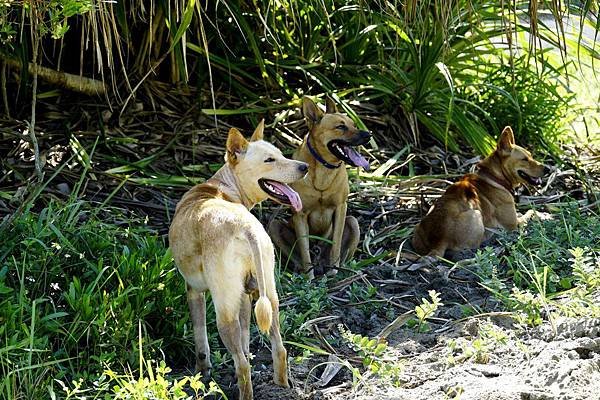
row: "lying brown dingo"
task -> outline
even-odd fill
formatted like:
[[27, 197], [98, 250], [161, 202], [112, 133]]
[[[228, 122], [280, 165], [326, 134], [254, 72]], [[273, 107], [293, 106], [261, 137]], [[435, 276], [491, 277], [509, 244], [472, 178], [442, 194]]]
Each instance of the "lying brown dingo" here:
[[361, 167], [368, 170], [370, 163], [352, 147], [367, 143], [370, 138], [370, 132], [358, 130], [351, 118], [344, 114], [338, 113], [335, 105], [331, 99], [327, 98], [325, 114], [312, 100], [306, 97], [303, 100], [303, 113], [309, 127], [309, 131], [300, 147], [294, 153], [293, 158], [308, 163], [309, 169], [307, 178], [292, 184], [293, 189], [299, 193], [303, 204], [302, 210], [294, 212], [290, 223], [283, 223], [274, 220], [269, 227], [269, 232], [274, 242], [280, 249], [285, 257], [290, 257], [295, 264], [300, 264], [302, 272], [307, 273], [311, 280], [314, 276], [309, 247], [309, 235], [316, 235], [332, 241], [327, 265], [331, 268], [326, 272], [330, 275], [335, 274], [340, 264], [351, 258], [358, 245], [360, 232], [358, 222], [353, 216], [346, 216], [349, 190], [348, 177], [345, 164]]
[[251, 300], [250, 295], [258, 285], [259, 298], [254, 309], [259, 329], [263, 332], [269, 332], [271, 341], [275, 383], [288, 388], [287, 355], [280, 336], [278, 311], [279, 305], [274, 278], [274, 250], [271, 240], [261, 224], [248, 210], [267, 198], [292, 206], [298, 212], [302, 207], [300, 196], [286, 184], [305, 177], [308, 167], [304, 162], [286, 159], [276, 147], [262, 140], [264, 125], [261, 121], [249, 143], [234, 127], [230, 130], [227, 141], [226, 163], [213, 177], [189, 190], [178, 203], [169, 233], [170, 246], [176, 263], [187, 284], [187, 295], [194, 332], [197, 370], [207, 374], [211, 367], [206, 325], [205, 291], [209, 290], [215, 307], [218, 328], [221, 339], [234, 359], [240, 396], [244, 400], [252, 399], [253, 395], [249, 362], [247, 358], [249, 351], [249, 331]]
[[512, 128], [506, 126], [500, 137], [496, 149], [491, 155], [480, 162], [476, 173], [466, 175], [459, 181], [450, 186], [430, 211], [416, 227], [412, 241], [413, 248], [420, 254], [435, 257], [443, 257], [447, 249], [457, 251], [478, 248], [485, 237], [485, 228], [503, 227], [508, 230], [514, 230], [519, 225], [527, 221], [535, 212], [531, 210], [523, 216], [517, 216], [513, 194], [513, 189], [524, 183], [539, 185], [545, 170], [545, 166], [535, 160], [527, 150], [515, 144]]

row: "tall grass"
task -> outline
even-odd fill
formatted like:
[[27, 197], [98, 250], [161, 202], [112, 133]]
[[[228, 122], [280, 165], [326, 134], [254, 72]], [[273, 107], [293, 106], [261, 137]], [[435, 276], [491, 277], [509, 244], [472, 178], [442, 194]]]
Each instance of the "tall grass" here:
[[[51, 202], [39, 210], [27, 209], [13, 220], [12, 225], [4, 231], [0, 251], [0, 399], [93, 398], [147, 398], [152, 391], [161, 400], [190, 398], [188, 393], [220, 393], [214, 385], [202, 386], [197, 377], [182, 377], [194, 364], [193, 334], [185, 293], [185, 285], [161, 236], [145, 225], [144, 221], [123, 213], [121, 209], [105, 208], [101, 213], [89, 203], [72, 199], [66, 203]], [[326, 282], [308, 282], [299, 276], [284, 272], [279, 293], [293, 293], [295, 300], [281, 309], [281, 330], [286, 340], [305, 342], [307, 332], [301, 329], [307, 321], [331, 307]], [[208, 302], [207, 320], [214, 376], [219, 377], [232, 365], [231, 358], [219, 341], [212, 302]], [[257, 330], [253, 327], [252, 337], [259, 337]], [[174, 367], [175, 374], [166, 365]], [[269, 346], [266, 337], [263, 345]]]
[[[53, 37], [60, 41], [57, 52], [48, 54], [44, 62], [55, 68], [92, 75], [111, 83], [114, 95], [109, 101], [127, 105], [144, 80], [149, 78], [188, 83], [202, 89], [208, 88], [213, 95], [203, 106], [206, 113], [260, 113], [293, 105], [302, 94], [331, 93], [336, 99], [369, 101], [378, 105], [383, 112], [397, 116], [402, 128], [391, 131], [390, 139], [419, 143], [432, 137], [452, 150], [458, 150], [457, 140], [466, 141], [478, 152], [486, 153], [492, 148], [494, 135], [480, 110], [486, 103], [463, 95], [462, 87], [477, 83], [498, 69], [498, 65], [509, 66], [513, 75], [525, 74], [532, 64], [515, 62], [515, 57], [523, 52], [542, 66], [551, 65], [542, 48], [550, 45], [563, 50], [561, 61], [569, 62], [567, 49], [577, 49], [570, 54], [598, 56], [596, 45], [579, 34], [569, 33], [563, 22], [568, 12], [580, 17], [581, 28], [597, 29], [597, 9], [592, 2], [520, 1], [512, 2], [452, 0], [398, 1], [331, 0], [202, 2], [194, 0], [165, 0], [148, 3], [134, 0], [109, 3], [94, 0], [46, 2], [34, 16], [18, 3], [0, 4], [0, 36], [7, 46], [4, 52], [25, 62], [31, 60], [31, 45], [39, 36], [45, 48], [50, 48]], [[219, 111], [216, 97], [220, 92], [242, 100], [243, 109]], [[32, 36], [19, 25], [36, 20], [41, 34]], [[498, 94], [514, 101], [514, 91], [499, 86]], [[555, 25], [537, 17], [543, 13], [550, 14]]]
[[69, 382], [99, 376], [106, 367], [120, 370], [125, 364], [136, 368], [141, 350], [147, 357], [162, 358], [166, 353], [168, 362], [188, 362], [193, 353], [183, 284], [161, 239], [141, 222], [115, 213], [112, 221], [101, 222], [94, 210], [79, 202], [72, 202], [65, 205], [51, 203], [38, 214], [26, 212], [14, 220], [10, 234], [4, 235], [0, 248], [0, 333], [4, 344], [0, 350], [0, 397], [6, 399], [28, 398], [33, 399], [49, 398], [49, 390], [61, 391], [57, 381]]

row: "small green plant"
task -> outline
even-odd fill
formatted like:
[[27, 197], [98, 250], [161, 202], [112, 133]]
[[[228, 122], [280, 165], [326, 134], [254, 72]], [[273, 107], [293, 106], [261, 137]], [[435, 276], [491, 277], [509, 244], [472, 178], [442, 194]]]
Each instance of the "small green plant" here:
[[494, 325], [488, 321], [480, 325], [477, 336], [471, 340], [464, 338], [452, 339], [447, 342], [447, 346], [449, 353], [446, 361], [451, 365], [455, 365], [470, 360], [476, 363], [485, 364], [490, 361], [490, 355], [496, 348], [507, 345], [510, 339], [508, 334], [502, 329]]
[[340, 324], [338, 327], [342, 337], [352, 350], [356, 352], [362, 361], [362, 365], [371, 373], [376, 375], [380, 378], [389, 382], [398, 387], [401, 383], [400, 377], [403, 370], [403, 365], [396, 359], [389, 355], [389, 350], [387, 345], [384, 341], [380, 341], [376, 339], [363, 336], [358, 334], [354, 334]]
[[447, 346], [450, 354], [447, 358], [448, 365], [454, 365], [459, 364], [468, 360], [472, 360], [477, 363], [484, 364], [488, 363], [490, 350], [486, 342], [480, 338], [477, 338], [471, 341], [461, 338], [459, 339], [452, 339], [448, 341]]
[[439, 307], [444, 305], [441, 301], [440, 294], [434, 290], [430, 290], [428, 293], [431, 299], [431, 301], [425, 298], [421, 298], [421, 304], [415, 307], [415, 314], [417, 318], [417, 322], [414, 324], [418, 332], [426, 332], [430, 329], [427, 320], [434, 316], [437, 311]]
[[447, 388], [444, 394], [444, 398], [450, 400], [460, 400], [461, 397], [465, 390], [462, 386], [458, 385], [457, 385]]
[[498, 270], [500, 262], [492, 247], [484, 247], [486, 248], [477, 250], [475, 258], [477, 268], [476, 272], [480, 279], [481, 285], [491, 292], [497, 299], [503, 300], [508, 298], [510, 294], [510, 291], [507, 287], [506, 280]]
[[600, 288], [600, 257], [594, 256], [589, 248], [583, 248], [577, 247], [568, 251], [572, 254], [571, 263], [572, 261], [573, 277], [576, 285], [583, 287], [588, 291], [592, 292]]
[[515, 317], [517, 322], [530, 326], [535, 326], [540, 325], [543, 321], [543, 311], [546, 305], [546, 300], [539, 293], [535, 294], [528, 290], [522, 290], [514, 286], [509, 300], [512, 310], [516, 311]]
[[277, 280], [283, 284], [283, 289], [278, 293], [289, 293], [291, 298], [288, 305], [286, 299], [282, 299], [282, 304], [287, 305], [281, 307], [280, 312], [281, 330], [284, 337], [288, 340], [302, 342], [307, 334], [301, 327], [309, 320], [318, 316], [330, 309], [332, 305], [328, 295], [327, 279], [314, 280], [309, 282], [302, 275], [291, 273], [285, 273], [281, 279]]
[[[116, 400], [127, 400], [132, 399], [181, 400], [202, 399], [210, 395], [218, 394], [226, 398], [223, 392], [214, 381], [210, 381], [208, 387], [202, 382], [201, 375], [187, 376], [177, 379], [167, 377], [171, 370], [163, 361], [154, 366], [152, 361], [147, 361], [146, 365], [147, 377], [141, 373], [137, 378], [133, 373], [129, 372], [123, 374], [119, 374], [109, 369], [104, 371], [104, 375], [108, 378], [105, 382], [105, 388], [110, 388], [112, 398]], [[191, 395], [186, 390], [188, 388], [195, 394]]]
[[377, 294], [377, 287], [370, 284], [366, 285], [358, 282], [354, 282], [349, 288], [349, 296], [352, 303], [357, 305], [360, 310], [366, 314], [376, 313], [382, 309], [382, 303], [375, 301]]
[[600, 317], [600, 305], [597, 300], [600, 290], [600, 257], [592, 252], [589, 248], [576, 248], [570, 250], [573, 273], [572, 281], [573, 287], [563, 301], [556, 301], [561, 312], [568, 316], [588, 316], [594, 318]]

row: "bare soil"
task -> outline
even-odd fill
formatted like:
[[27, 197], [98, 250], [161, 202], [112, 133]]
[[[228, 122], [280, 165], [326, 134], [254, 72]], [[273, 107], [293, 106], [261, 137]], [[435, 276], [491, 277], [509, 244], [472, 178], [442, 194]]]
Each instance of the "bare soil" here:
[[[445, 285], [434, 279], [427, 283], [424, 276], [412, 274], [414, 285], [404, 292], [415, 298], [424, 297], [423, 289], [435, 288], [440, 291], [445, 302], [439, 313], [439, 323], [432, 323], [430, 332], [418, 333], [415, 328], [403, 326], [388, 337], [390, 359], [401, 360], [402, 370], [399, 384], [394, 384], [363, 372], [363, 380], [353, 383], [352, 374], [344, 366], [327, 385], [322, 386], [319, 379], [325, 368], [327, 356], [314, 356], [297, 362], [290, 358], [290, 375], [293, 386], [290, 390], [273, 386], [268, 349], [263, 347], [254, 363], [253, 381], [256, 399], [399, 399], [408, 399], [539, 400], [591, 400], [600, 399], [600, 320], [561, 318], [530, 330], [516, 325], [508, 313], [494, 312], [495, 303], [474, 281], [463, 281], [460, 285], [452, 281]], [[341, 307], [334, 323], [319, 324], [320, 336], [330, 338], [336, 335], [335, 324], [342, 323], [355, 332], [359, 332], [375, 338], [390, 321], [376, 314], [366, 315], [356, 307]], [[481, 336], [481, 331], [494, 333], [502, 338], [488, 341], [482, 354], [468, 357], [459, 348], [470, 345]], [[458, 318], [457, 308], [466, 301], [488, 312], [470, 318]], [[344, 346], [335, 349], [340, 359], [352, 360], [357, 355]]]

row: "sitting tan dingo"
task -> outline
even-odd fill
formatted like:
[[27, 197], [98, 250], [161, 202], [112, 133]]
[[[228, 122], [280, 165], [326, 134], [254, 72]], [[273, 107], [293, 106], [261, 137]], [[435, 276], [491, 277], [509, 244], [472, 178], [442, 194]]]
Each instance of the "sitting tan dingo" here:
[[412, 240], [413, 247], [419, 254], [434, 257], [443, 257], [447, 249], [457, 251], [478, 248], [486, 236], [485, 229], [500, 227], [510, 230], [527, 221], [535, 212], [531, 210], [523, 216], [518, 217], [513, 196], [513, 189], [524, 183], [539, 185], [545, 170], [544, 165], [534, 160], [527, 150], [515, 144], [512, 128], [506, 126], [500, 137], [496, 149], [491, 155], [480, 162], [476, 173], [466, 175], [459, 181], [450, 186], [420, 223], [416, 226]]
[[313, 267], [317, 267], [311, 259], [309, 244], [309, 235], [316, 235], [332, 241], [331, 247], [326, 264], [328, 275], [334, 275], [340, 265], [351, 258], [359, 242], [360, 231], [357, 219], [346, 215], [349, 186], [346, 164], [368, 170], [369, 163], [354, 147], [365, 144], [369, 141], [371, 133], [357, 129], [353, 120], [346, 115], [338, 112], [334, 102], [328, 98], [325, 113], [306, 96], [303, 100], [303, 113], [309, 127], [309, 131], [300, 147], [294, 152], [293, 158], [308, 163], [309, 169], [307, 178], [291, 185], [302, 198], [303, 210], [293, 212], [291, 221], [284, 223], [274, 220], [269, 227], [269, 232], [275, 244], [282, 252], [285, 257], [290, 257], [294, 264], [300, 265], [301, 272], [306, 273], [311, 280], [314, 276]]
[[234, 127], [229, 131], [226, 147], [226, 163], [216, 174], [204, 183], [195, 186], [186, 193], [178, 204], [169, 232], [170, 246], [176, 263], [187, 284], [187, 295], [194, 333], [197, 370], [207, 374], [211, 367], [206, 325], [205, 291], [209, 290], [215, 307], [218, 331], [235, 364], [240, 399], [247, 400], [253, 398], [250, 368], [248, 359], [251, 295], [258, 289], [259, 298], [254, 309], [259, 329], [270, 334], [274, 371], [274, 380], [277, 385], [288, 387], [287, 354], [280, 335], [278, 314], [279, 304], [274, 277], [274, 249], [271, 241], [262, 224], [248, 211], [256, 204], [268, 198], [293, 207], [298, 212], [302, 207], [299, 195], [287, 185], [305, 176], [308, 168], [306, 163], [285, 158], [277, 148], [262, 140], [264, 125], [261, 121], [249, 142]]

